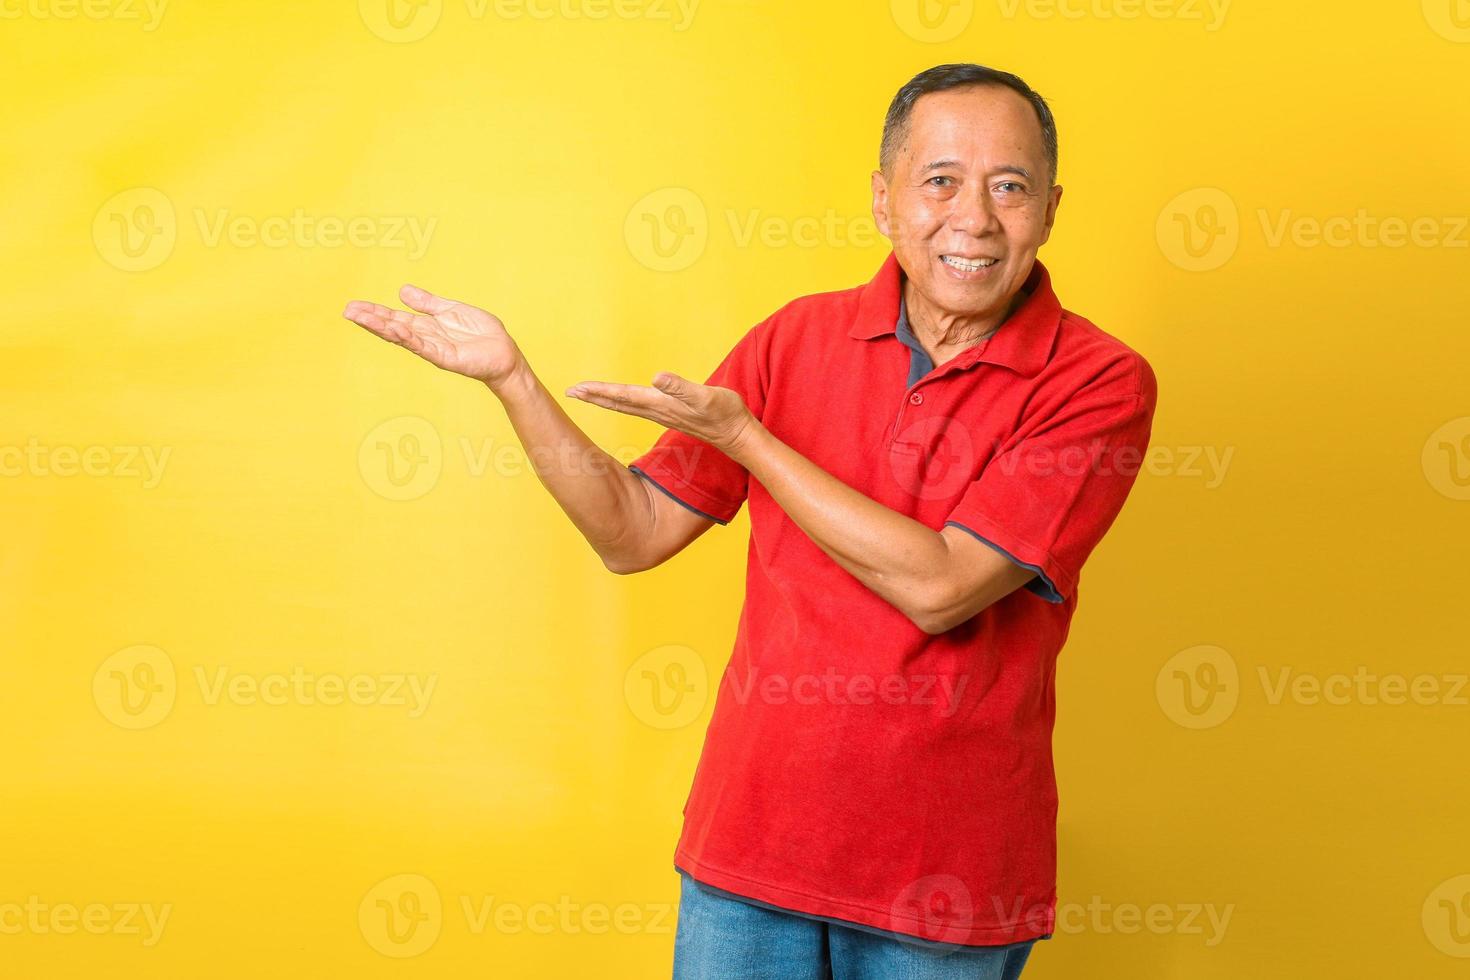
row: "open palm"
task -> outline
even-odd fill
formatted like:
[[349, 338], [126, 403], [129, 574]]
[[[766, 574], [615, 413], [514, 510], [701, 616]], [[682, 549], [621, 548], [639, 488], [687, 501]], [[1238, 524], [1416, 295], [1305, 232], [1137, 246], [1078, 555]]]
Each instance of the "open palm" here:
[[343, 312], [343, 316], [386, 340], [399, 344], [438, 367], [482, 381], [494, 387], [510, 375], [520, 357], [520, 350], [497, 317], [481, 309], [436, 295], [412, 285], [404, 285], [398, 295], [414, 313], [360, 300], [349, 301]]

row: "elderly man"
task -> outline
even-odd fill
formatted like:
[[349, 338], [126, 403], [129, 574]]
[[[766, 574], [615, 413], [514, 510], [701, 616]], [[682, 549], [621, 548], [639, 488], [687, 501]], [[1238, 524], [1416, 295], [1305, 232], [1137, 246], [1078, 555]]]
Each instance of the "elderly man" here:
[[353, 301], [344, 316], [444, 368], [483, 381], [499, 398], [526, 449], [582, 462], [538, 475], [610, 570], [624, 575], [657, 566], [749, 501], [751, 530], [745, 602], [689, 797], [674, 863], [683, 876], [674, 965], [675, 978], [1013, 978], [1054, 925], [1056, 793], [1051, 751], [1055, 663], [1075, 610], [1081, 566], [1122, 509], [1150, 438], [1156, 378], [1143, 356], [1060, 304], [1036, 251], [1048, 240], [1060, 200], [1055, 122], [1046, 102], [1016, 75], [966, 63], [930, 68], [899, 89], [887, 115], [873, 188], [873, 216], [894, 250], [867, 285], [796, 299], [748, 331], [702, 385], [664, 371], [648, 386], [582, 381], [566, 395], [667, 426], [653, 447], [626, 468], [595, 448], [542, 385], [497, 317], [408, 285], [400, 296], [418, 315]]

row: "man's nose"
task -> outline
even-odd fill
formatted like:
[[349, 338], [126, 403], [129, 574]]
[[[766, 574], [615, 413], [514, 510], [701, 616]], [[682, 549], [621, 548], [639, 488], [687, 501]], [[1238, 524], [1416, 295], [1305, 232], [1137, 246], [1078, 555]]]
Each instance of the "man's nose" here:
[[966, 185], [952, 200], [953, 208], [950, 217], [950, 224], [956, 230], [977, 237], [981, 237], [998, 229], [1000, 225], [994, 204], [983, 181]]

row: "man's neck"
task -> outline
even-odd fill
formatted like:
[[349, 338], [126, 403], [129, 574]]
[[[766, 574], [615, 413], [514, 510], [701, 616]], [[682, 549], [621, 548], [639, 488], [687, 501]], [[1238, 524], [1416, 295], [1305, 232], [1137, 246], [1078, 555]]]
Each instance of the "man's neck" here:
[[980, 317], [951, 315], [931, 309], [906, 276], [901, 288], [910, 329], [936, 365], [983, 341], [995, 333], [1026, 300], [1031, 291], [1023, 286], [1012, 299], [1004, 313], [999, 316]]

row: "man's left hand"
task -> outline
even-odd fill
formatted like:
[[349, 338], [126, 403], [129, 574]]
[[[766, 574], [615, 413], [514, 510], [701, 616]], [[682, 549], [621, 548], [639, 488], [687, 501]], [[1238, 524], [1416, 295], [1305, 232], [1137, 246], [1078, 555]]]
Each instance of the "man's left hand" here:
[[754, 428], [755, 419], [737, 392], [731, 389], [700, 384], [667, 372], [660, 372], [653, 380], [653, 386], [630, 385], [607, 382], [585, 381], [569, 387], [565, 394], [587, 402], [627, 414], [646, 418], [704, 441], [732, 457]]

